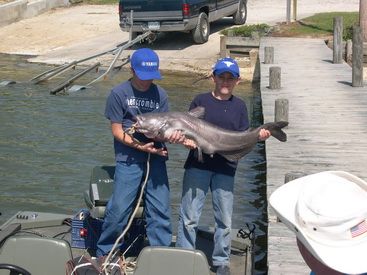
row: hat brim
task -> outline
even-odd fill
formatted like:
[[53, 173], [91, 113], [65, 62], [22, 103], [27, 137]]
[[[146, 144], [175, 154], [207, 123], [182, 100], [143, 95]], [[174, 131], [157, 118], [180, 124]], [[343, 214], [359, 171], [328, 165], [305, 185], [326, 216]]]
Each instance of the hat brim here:
[[239, 74], [230, 70], [226, 68], [222, 68], [224, 69], [218, 69], [213, 72], [214, 75], [219, 75], [227, 72], [228, 73], [233, 74], [231, 75], [237, 78], [239, 77]]
[[144, 71], [134, 70], [138, 78], [142, 80], [158, 80], [162, 79], [161, 75], [159, 71], [160, 70], [145, 72], [147, 71]]
[[[288, 182], [272, 193], [269, 199], [269, 203], [281, 221], [283, 223], [296, 234], [296, 236], [311, 253], [321, 262], [333, 269], [346, 274], [359, 274], [367, 272], [367, 263], [365, 253], [367, 249], [367, 235], [362, 239], [358, 243], [354, 242], [347, 245], [345, 244], [338, 246], [331, 246], [319, 243], [314, 240], [309, 238], [306, 233], [299, 224], [296, 217], [296, 207], [298, 198], [302, 189], [303, 184], [307, 184], [309, 177], [315, 176], [311, 175]], [[347, 178], [349, 180], [361, 182], [362, 180], [349, 173], [341, 171], [326, 171], [318, 174], [327, 173]]]

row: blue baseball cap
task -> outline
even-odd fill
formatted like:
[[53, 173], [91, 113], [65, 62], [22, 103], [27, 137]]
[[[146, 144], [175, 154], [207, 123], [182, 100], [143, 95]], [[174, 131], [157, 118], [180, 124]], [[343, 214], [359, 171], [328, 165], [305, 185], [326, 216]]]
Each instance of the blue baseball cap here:
[[238, 78], [240, 76], [239, 67], [237, 63], [234, 59], [227, 57], [225, 58], [219, 59], [215, 65], [214, 64], [213, 73], [215, 75], [219, 75], [225, 72], [231, 73], [234, 77]]
[[152, 50], [148, 48], [143, 48], [136, 50], [131, 57], [131, 66], [135, 73], [139, 79], [143, 80], [162, 79], [161, 75], [159, 71], [159, 59], [157, 54]]

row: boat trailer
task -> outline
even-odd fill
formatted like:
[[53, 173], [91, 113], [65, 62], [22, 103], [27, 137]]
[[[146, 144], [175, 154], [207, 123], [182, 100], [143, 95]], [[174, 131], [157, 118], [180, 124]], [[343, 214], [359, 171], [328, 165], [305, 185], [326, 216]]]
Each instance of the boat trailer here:
[[[50, 94], [56, 95], [62, 92], [75, 92], [90, 87], [90, 85], [99, 81], [108, 79], [108, 76], [112, 69], [118, 69], [130, 62], [129, 57], [122, 59], [122, 64], [118, 66], [115, 65], [124, 49], [125, 50], [142, 41], [147, 40], [148, 43], [155, 40], [155, 34], [149, 30], [145, 32], [137, 36], [137, 37], [126, 42], [121, 43], [114, 48], [88, 57], [58, 66], [55, 68], [46, 71], [36, 76], [28, 81], [33, 84], [38, 84], [47, 81], [68, 71], [68, 70], [75, 69], [77, 65], [93, 59], [107, 54], [111, 54], [115, 55], [107, 70], [102, 74], [90, 82], [84, 85], [71, 85], [73, 82], [82, 76], [93, 70], [99, 71], [97, 69], [101, 66], [101, 62], [97, 62], [87, 67], [60, 84], [56, 88], [51, 89]], [[16, 83], [16, 81], [10, 80], [4, 80], [0, 82], [0, 86], [5, 86], [12, 85]]]

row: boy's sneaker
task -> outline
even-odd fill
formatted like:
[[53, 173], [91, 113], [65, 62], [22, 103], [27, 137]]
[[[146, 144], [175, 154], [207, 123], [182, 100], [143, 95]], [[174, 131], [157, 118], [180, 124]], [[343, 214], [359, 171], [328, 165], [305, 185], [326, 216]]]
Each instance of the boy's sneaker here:
[[223, 266], [218, 266], [216, 271], [216, 275], [230, 275], [230, 270], [229, 266], [225, 265], [221, 265]]

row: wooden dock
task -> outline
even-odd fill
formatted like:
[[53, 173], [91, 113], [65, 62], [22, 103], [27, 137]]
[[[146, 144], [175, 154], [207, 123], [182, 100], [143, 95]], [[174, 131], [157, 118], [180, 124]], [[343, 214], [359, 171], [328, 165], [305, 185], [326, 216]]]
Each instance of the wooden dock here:
[[[343, 170], [367, 180], [367, 91], [366, 84], [361, 88], [352, 87], [352, 68], [345, 63], [341, 64], [333, 64], [333, 53], [322, 40], [316, 39], [288, 38], [262, 38], [259, 49], [261, 77], [261, 93], [264, 118], [264, 122], [274, 121], [274, 108], [276, 99], [287, 99], [289, 103], [289, 125], [285, 130], [288, 136], [288, 141], [284, 144], [271, 137], [266, 142], [267, 174], [267, 196], [269, 197], [276, 188], [284, 184], [286, 174], [294, 172], [309, 174], [329, 170]], [[309, 274], [310, 270], [304, 262], [298, 251], [295, 240], [295, 235], [276, 219], [273, 211], [268, 206], [268, 274]], [[269, 89], [269, 67], [277, 66], [281, 68], [281, 89]], [[274, 64], [264, 64], [264, 47], [274, 47]]]

